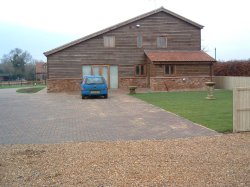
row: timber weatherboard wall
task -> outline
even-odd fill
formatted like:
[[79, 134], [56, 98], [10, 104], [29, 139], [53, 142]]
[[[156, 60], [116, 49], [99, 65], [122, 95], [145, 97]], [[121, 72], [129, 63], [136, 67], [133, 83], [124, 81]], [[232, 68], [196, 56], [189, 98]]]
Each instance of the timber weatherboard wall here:
[[173, 76], [210, 76], [209, 71], [210, 73], [210, 68], [207, 64], [203, 65], [186, 65], [174, 64], [174, 62], [170, 64], [173, 64], [175, 68], [175, 73], [173, 74], [168, 74], [170, 75], [165, 74], [164, 64], [160, 64], [152, 65], [151, 63], [150, 70], [150, 77], [164, 76], [168, 77]]
[[[48, 92], [55, 91], [71, 91], [80, 89], [79, 83], [82, 77], [83, 67], [85, 65], [93, 67], [102, 66], [113, 67], [118, 69], [116, 80], [119, 80], [114, 84], [121, 88], [126, 88], [130, 85], [135, 85], [139, 87], [149, 87], [154, 90], [185, 89], [198, 89], [205, 86], [204, 81], [208, 81], [211, 74], [212, 65], [215, 60], [208, 55], [201, 51], [201, 30], [203, 26], [165, 9], [163, 7], [97, 32], [64, 45], [43, 53], [46, 55], [48, 64]], [[174, 74], [166, 75], [164, 69], [165, 64], [175, 65], [175, 70]], [[112, 37], [115, 42], [114, 47], [107, 46], [111, 44], [107, 37]], [[165, 54], [164, 60], [154, 60], [153, 56], [159, 57]], [[106, 38], [106, 45], [104, 47], [104, 38]], [[171, 60], [167, 60], [166, 56], [171, 57]], [[138, 67], [145, 67], [138, 71]], [[109, 88], [118, 88], [113, 86]], [[63, 81], [63, 85], [59, 84]], [[99, 74], [102, 74], [100, 70]]]
[[[120, 65], [121, 70], [123, 66], [128, 68], [128, 65], [141, 64], [145, 63], [145, 58], [144, 49], [157, 49], [156, 42], [156, 38], [159, 36], [167, 36], [167, 50], [200, 50], [201, 46], [200, 35], [200, 28], [199, 28], [164, 12], [160, 12], [137, 21], [100, 35], [67, 48], [50, 55], [48, 55], [48, 79], [73, 78], [81, 78], [81, 66], [85, 64], [107, 64]], [[115, 36], [115, 47], [113, 48], [104, 47], [103, 40], [103, 36]], [[143, 35], [143, 47], [138, 49], [137, 45], [137, 35]], [[127, 76], [123, 73], [120, 73], [119, 76]], [[136, 23], [140, 24], [139, 28], [136, 27]]]

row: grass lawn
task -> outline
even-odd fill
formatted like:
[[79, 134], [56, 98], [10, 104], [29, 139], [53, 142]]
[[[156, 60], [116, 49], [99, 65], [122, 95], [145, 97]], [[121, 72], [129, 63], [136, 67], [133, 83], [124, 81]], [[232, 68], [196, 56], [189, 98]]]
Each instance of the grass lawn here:
[[33, 86], [31, 85], [0, 85], [0, 89], [13, 88], [21, 88]]
[[[0, 84], [0, 89], [15, 88], [23, 88], [32, 87], [35, 85], [31, 84], [26, 84], [20, 85], [22, 84], [16, 85], [6, 85]], [[38, 84], [35, 86], [44, 86], [44, 84]]]
[[35, 87], [21, 88], [16, 90], [16, 92], [21, 93], [35, 93], [45, 88], [45, 86], [33, 86]]
[[217, 100], [209, 100], [205, 99], [207, 92], [172, 92], [150, 93], [146, 93], [138, 94], [140, 93], [134, 95], [135, 97], [157, 106], [166, 110], [177, 114], [194, 122], [202, 125], [219, 132], [232, 132], [233, 128], [232, 126], [233, 110], [233, 96], [232, 91], [220, 90], [216, 90], [214, 94]]

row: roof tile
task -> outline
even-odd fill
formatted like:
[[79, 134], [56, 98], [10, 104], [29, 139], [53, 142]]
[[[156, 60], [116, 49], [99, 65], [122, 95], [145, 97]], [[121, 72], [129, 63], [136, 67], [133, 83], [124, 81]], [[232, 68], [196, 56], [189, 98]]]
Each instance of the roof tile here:
[[206, 53], [202, 51], [157, 51], [145, 50], [145, 53], [149, 59], [153, 62], [214, 62], [217, 61]]

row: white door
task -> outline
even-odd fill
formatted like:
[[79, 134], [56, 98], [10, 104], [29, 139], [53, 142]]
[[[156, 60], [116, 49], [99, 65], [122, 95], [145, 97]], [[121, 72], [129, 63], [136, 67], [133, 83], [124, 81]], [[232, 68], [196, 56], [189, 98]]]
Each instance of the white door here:
[[100, 75], [101, 75], [100, 72], [100, 67], [98, 66], [92, 66], [93, 75], [97, 76]]
[[91, 66], [89, 65], [85, 65], [83, 66], [82, 67], [82, 76], [89, 75], [91, 75]]
[[101, 73], [102, 71], [102, 75], [105, 79], [109, 87], [109, 81], [108, 77], [109, 79], [108, 72], [108, 66], [101, 66], [102, 70]]
[[82, 66], [82, 72], [83, 76], [86, 75], [102, 75], [105, 79], [110, 89], [111, 88], [118, 88], [118, 66], [112, 65], [111, 66], [105, 65], [86, 65]]
[[112, 65], [110, 67], [110, 88], [118, 88], [118, 66]]

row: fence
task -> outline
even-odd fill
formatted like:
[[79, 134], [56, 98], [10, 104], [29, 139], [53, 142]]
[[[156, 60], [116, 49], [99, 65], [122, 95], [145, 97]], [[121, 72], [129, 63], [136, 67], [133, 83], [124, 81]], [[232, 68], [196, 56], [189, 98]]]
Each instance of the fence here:
[[242, 77], [226, 76], [216, 76], [215, 75], [214, 80], [216, 83], [215, 88], [220, 89], [224, 89], [233, 90], [233, 88], [238, 87], [249, 87], [250, 85], [250, 77]]
[[250, 87], [246, 88], [234, 88], [233, 91], [233, 131], [235, 132], [246, 131], [250, 131]]
[[0, 81], [0, 88], [2, 87], [13, 86], [17, 86], [21, 85], [19, 86], [34, 85], [35, 83], [38, 84], [46, 84], [46, 82], [44, 81]]

